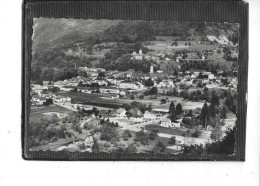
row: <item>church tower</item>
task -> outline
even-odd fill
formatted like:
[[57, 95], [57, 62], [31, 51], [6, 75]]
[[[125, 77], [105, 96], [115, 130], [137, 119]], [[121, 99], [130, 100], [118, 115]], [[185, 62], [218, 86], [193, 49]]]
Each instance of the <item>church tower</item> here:
[[151, 64], [150, 68], [150, 72], [152, 75], [153, 71], [153, 66]]

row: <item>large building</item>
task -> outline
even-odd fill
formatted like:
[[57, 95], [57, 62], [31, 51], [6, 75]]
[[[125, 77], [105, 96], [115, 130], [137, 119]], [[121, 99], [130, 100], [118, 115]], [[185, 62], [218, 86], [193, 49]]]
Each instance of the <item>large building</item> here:
[[135, 89], [133, 90], [143, 89], [144, 87], [145, 86], [140, 83], [138, 83], [130, 81], [123, 81], [119, 84], [119, 88], [126, 89]]

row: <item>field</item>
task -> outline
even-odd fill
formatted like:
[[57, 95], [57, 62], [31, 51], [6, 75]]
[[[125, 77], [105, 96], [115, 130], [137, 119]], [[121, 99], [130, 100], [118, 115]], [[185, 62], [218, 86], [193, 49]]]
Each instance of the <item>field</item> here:
[[154, 129], [157, 129], [159, 132], [160, 133], [170, 134], [175, 135], [182, 136], [185, 132], [178, 129], [169, 128], [158, 126], [160, 125], [151, 124], [150, 125], [146, 125], [145, 128], [145, 130], [149, 130], [150, 131]]
[[72, 111], [63, 107], [55, 105], [51, 105], [49, 106], [37, 107], [31, 108], [30, 115], [30, 120], [33, 121], [40, 120], [42, 118], [50, 118], [51, 116], [52, 115], [47, 115], [43, 113], [54, 112], [55, 112], [67, 114], [71, 112], [72, 112]]
[[[128, 97], [124, 97], [119, 99], [104, 99], [103, 97], [108, 95], [100, 94], [89, 94], [77, 92], [78, 93], [70, 92], [68, 93], [59, 93], [59, 95], [68, 96], [72, 98], [73, 102], [78, 103], [85, 105], [89, 105], [103, 108], [107, 110], [107, 108], [112, 108], [110, 109], [116, 108], [116, 109], [120, 107], [124, 104], [129, 104], [134, 101], [136, 101], [146, 105], [147, 107], [150, 105], [154, 108], [164, 109], [168, 109], [171, 102], [172, 100], [175, 104], [180, 103], [181, 103], [184, 110], [194, 109], [198, 108], [202, 108], [203, 104], [203, 102], [198, 102], [184, 101], [182, 97], [170, 96], [159, 96], [158, 95], [156, 99], [151, 99], [150, 97], [152, 96], [146, 96], [142, 99], [136, 98], [133, 100]], [[167, 98], [168, 99], [166, 104], [161, 104], [161, 99], [165, 99]]]
[[[167, 39], [169, 40], [159, 41], [149, 41], [148, 45], [144, 43], [144, 46], [151, 50], [147, 53], [155, 55], [159, 53], [163, 53], [165, 52], [170, 53], [182, 50], [186, 50], [188, 52], [193, 52], [191, 53], [197, 52], [201, 52], [207, 50], [213, 50], [219, 46], [217, 45], [210, 45], [209, 42], [205, 42], [202, 44], [198, 44], [196, 41], [177, 41], [178, 45], [179, 46], [171, 46], [171, 45], [174, 41], [171, 39]], [[186, 42], [187, 44], [190, 42], [191, 44], [192, 45], [185, 46]]]

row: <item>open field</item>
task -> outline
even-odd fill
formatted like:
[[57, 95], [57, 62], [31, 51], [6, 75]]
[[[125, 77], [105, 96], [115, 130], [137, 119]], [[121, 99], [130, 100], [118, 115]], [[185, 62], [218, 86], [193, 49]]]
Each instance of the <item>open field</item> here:
[[34, 108], [31, 109], [30, 116], [30, 120], [33, 121], [40, 120], [42, 118], [50, 118], [51, 116], [52, 115], [47, 115], [43, 113], [55, 112], [67, 114], [71, 112], [72, 112], [72, 111], [63, 107], [55, 105], [49, 105], [51, 106], [46, 106]]
[[147, 125], [145, 126], [145, 130], [149, 130], [150, 131], [154, 129], [156, 129], [160, 132], [158, 133], [162, 133], [169, 134], [182, 136], [185, 132], [180, 130], [180, 129], [169, 128], [163, 127], [160, 126], [155, 124], [150, 124], [152, 125]]
[[[159, 53], [164, 53], [164, 52], [168, 53], [177, 52], [175, 51], [185, 50], [188, 52], [201, 52], [207, 50], [213, 50], [219, 46], [217, 44], [211, 45], [210, 46], [209, 42], [205, 42], [202, 44], [198, 44], [196, 41], [177, 41], [178, 45], [179, 46], [172, 46], [170, 45], [174, 42], [171, 38], [171, 40], [159, 41], [149, 41], [149, 44], [145, 45], [144, 46], [153, 51], [150, 51], [147, 53], [155, 55]], [[192, 45], [185, 46], [186, 42], [187, 44], [190, 42], [191, 44]]]
[[[119, 99], [103, 99], [102, 97], [106, 96], [103, 94], [89, 94], [77, 92], [78, 93], [70, 92], [68, 93], [60, 93], [60, 95], [67, 96], [71, 97], [72, 99], [75, 103], [79, 103], [85, 105], [89, 105], [97, 107], [106, 108], [118, 108], [122, 106], [124, 104], [129, 104], [134, 101], [136, 101], [146, 105], [148, 107], [150, 104], [153, 108], [168, 109], [171, 102], [172, 100], [175, 104], [180, 103], [181, 103], [183, 107], [183, 109], [187, 110], [191, 109], [202, 108], [203, 104], [203, 102], [195, 102], [183, 100], [183, 98], [181, 97], [171, 96], [159, 96], [158, 95], [156, 99], [150, 99], [151, 96], [146, 96], [142, 99], [137, 98], [133, 100], [128, 97], [124, 97]], [[166, 99], [166, 97], [168, 97], [167, 103], [165, 104], [161, 104], [161, 99]]]

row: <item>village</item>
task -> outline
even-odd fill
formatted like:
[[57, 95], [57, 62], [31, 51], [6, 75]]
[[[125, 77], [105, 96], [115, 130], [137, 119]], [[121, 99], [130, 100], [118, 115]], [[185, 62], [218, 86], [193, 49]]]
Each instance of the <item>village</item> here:
[[[141, 139], [134, 152], [146, 152], [158, 146], [160, 152], [178, 153], [184, 145], [205, 145], [223, 138], [226, 131], [234, 126], [236, 119], [235, 112], [235, 98], [238, 82], [237, 77], [237, 68], [233, 68], [232, 72], [228, 74], [222, 68], [208, 71], [198, 68], [183, 69], [185, 66], [215, 62], [209, 59], [209, 53], [203, 53], [191, 58], [181, 51], [192, 46], [194, 42], [179, 43], [175, 42], [172, 44], [166, 43], [158, 45], [164, 50], [143, 54], [142, 49], [135, 51], [130, 54], [129, 60], [136, 61], [149, 60], [161, 65], [172, 63], [173, 70], [169, 72], [166, 67], [155, 69], [154, 65], [150, 65], [148, 73], [139, 72], [134, 69], [122, 71], [110, 70], [100, 67], [75, 66], [75, 70], [82, 72], [88, 76], [77, 76], [69, 79], [54, 81], [44, 81], [40, 84], [31, 83], [31, 120], [37, 122], [41, 117], [56, 120], [58, 127], [63, 126], [63, 131], [70, 130], [63, 136], [63, 140], [57, 137], [54, 139], [61, 142], [44, 143], [34, 148], [48, 150], [93, 151], [93, 146], [98, 146], [101, 151], [108, 152], [118, 150], [118, 143], [113, 142], [112, 137], [102, 139], [102, 130], [100, 126], [105, 124], [116, 127], [117, 136], [121, 134], [122, 139], [114, 138], [120, 141], [122, 149], [126, 150], [135, 145], [137, 136], [134, 140], [127, 140], [136, 134], [148, 135], [147, 139]], [[235, 48], [223, 35], [217, 40], [209, 36], [208, 43], [213, 41], [218, 42], [218, 48], [214, 49], [213, 53], [220, 53], [227, 44]], [[76, 115], [78, 119], [68, 126], [68, 121]], [[158, 139], [157, 144], [146, 142], [154, 140]], [[76, 55], [76, 53], [69, 50], [69, 55]], [[178, 49], [174, 54], [174, 49]]]

